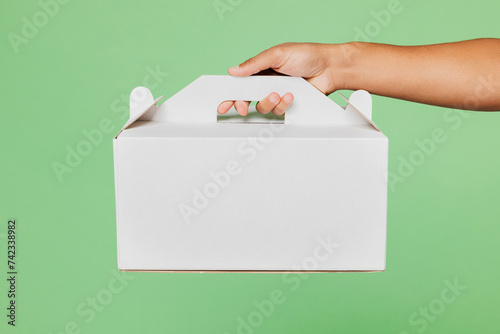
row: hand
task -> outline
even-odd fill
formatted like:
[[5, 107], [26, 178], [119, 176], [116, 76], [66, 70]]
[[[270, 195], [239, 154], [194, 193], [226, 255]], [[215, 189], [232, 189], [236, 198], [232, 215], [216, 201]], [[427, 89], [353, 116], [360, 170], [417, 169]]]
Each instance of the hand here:
[[[287, 43], [278, 45], [266, 50], [254, 57], [247, 60], [238, 66], [229, 68], [228, 73], [233, 76], [247, 76], [271, 70], [280, 74], [303, 77], [323, 93], [328, 94], [336, 90], [341, 89], [342, 73], [348, 54], [343, 47], [347, 47], [347, 45], [304, 43]], [[274, 92], [257, 103], [256, 110], [260, 113], [265, 114], [272, 112], [276, 115], [283, 115], [286, 109], [292, 102], [294, 97], [291, 93], [287, 93], [282, 96]], [[234, 105], [239, 114], [243, 116], [247, 115], [250, 101], [223, 101], [218, 108], [218, 113], [224, 114]]]

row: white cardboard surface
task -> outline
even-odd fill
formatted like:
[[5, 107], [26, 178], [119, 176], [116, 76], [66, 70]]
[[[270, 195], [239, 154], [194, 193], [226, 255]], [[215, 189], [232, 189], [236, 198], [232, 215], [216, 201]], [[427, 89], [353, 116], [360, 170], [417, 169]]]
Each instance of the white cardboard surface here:
[[[301, 78], [279, 77], [254, 77], [202, 76], [158, 107], [146, 88], [136, 88], [132, 93], [140, 91], [145, 100], [131, 107], [131, 119], [114, 141], [114, 150], [119, 270], [210, 271], [379, 271], [385, 268], [388, 139], [366, 121], [371, 118], [371, 96], [363, 91], [353, 93], [352, 108], [343, 109]], [[217, 122], [216, 108], [222, 101], [235, 99], [258, 100], [272, 92], [293, 92], [295, 99], [285, 118], [285, 124]]]

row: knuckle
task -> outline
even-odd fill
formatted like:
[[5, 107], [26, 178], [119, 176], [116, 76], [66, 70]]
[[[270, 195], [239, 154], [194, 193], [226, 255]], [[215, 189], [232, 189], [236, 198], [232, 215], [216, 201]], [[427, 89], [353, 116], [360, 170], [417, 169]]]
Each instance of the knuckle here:
[[281, 44], [272, 48], [272, 53], [274, 57], [280, 58], [284, 55], [285, 51], [285, 47]]
[[281, 43], [276, 46], [278, 46], [282, 48], [286, 48], [289, 47], [295, 43], [289, 42], [283, 42], [285, 43]]

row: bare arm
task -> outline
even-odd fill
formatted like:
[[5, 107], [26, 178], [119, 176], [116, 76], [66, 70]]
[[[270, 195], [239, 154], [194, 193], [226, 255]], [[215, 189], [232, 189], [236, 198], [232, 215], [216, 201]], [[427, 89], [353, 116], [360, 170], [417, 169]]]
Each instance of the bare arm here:
[[[341, 89], [364, 89], [374, 94], [433, 105], [463, 109], [488, 111], [500, 110], [500, 39], [489, 38], [450, 43], [418, 46], [399, 46], [383, 44], [356, 42], [341, 44], [288, 43], [275, 46], [246, 61], [237, 67], [228, 69], [229, 75], [244, 76], [255, 74], [268, 69], [291, 76], [302, 76], [326, 95]], [[262, 113], [272, 112], [278, 115], [283, 114], [293, 98], [290, 93], [283, 96], [273, 93], [258, 103], [257, 110]], [[236, 101], [235, 106], [239, 113], [246, 115], [248, 108], [248, 102]], [[219, 112], [224, 113], [230, 108], [234, 101], [228, 101], [219, 106]]]
[[376, 94], [411, 101], [447, 107], [476, 110], [500, 110], [500, 39], [479, 39], [460, 42], [420, 46], [399, 46], [365, 43], [352, 43], [352, 61], [346, 70], [344, 79], [345, 89], [364, 89]]

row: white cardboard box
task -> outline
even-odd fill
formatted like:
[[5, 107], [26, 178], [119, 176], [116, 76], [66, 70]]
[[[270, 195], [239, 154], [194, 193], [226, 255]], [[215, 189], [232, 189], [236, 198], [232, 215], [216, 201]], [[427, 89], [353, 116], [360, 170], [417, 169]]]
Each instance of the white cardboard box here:
[[[119, 270], [152, 271], [260, 271], [266, 272], [325, 271], [380, 271], [385, 270], [388, 140], [371, 121], [371, 95], [364, 91], [357, 91], [352, 94], [346, 109], [342, 108], [301, 78], [280, 76], [264, 77], [202, 76], [157, 107], [149, 89], [138, 87], [131, 92], [131, 117], [114, 140], [114, 152], [117, 220], [118, 264]], [[259, 100], [273, 91], [283, 94], [291, 91], [296, 98], [286, 113], [284, 122], [259, 115], [243, 117], [217, 117], [216, 107], [224, 100]]]

